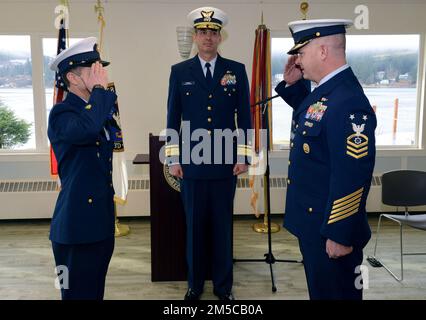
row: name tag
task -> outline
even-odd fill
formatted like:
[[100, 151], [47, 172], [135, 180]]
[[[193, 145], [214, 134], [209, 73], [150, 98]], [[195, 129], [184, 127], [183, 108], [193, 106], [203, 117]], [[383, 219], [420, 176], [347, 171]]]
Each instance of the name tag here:
[[189, 81], [185, 82], [182, 82], [182, 86], [188, 86], [195, 85], [195, 81]]

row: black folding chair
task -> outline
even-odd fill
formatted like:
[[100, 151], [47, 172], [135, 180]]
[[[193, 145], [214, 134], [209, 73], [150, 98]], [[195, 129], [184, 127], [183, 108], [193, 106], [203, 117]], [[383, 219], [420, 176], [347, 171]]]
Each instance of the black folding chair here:
[[[426, 230], [426, 214], [422, 214], [410, 215], [408, 211], [408, 207], [426, 205], [426, 172], [422, 171], [408, 170], [397, 170], [383, 174], [382, 179], [382, 203], [386, 205], [405, 208], [405, 214], [381, 214], [379, 218], [373, 256], [368, 256], [367, 261], [374, 267], [383, 267], [398, 281], [403, 281], [403, 255], [426, 255], [426, 252], [412, 253], [404, 253], [403, 248], [403, 241], [402, 226], [406, 225], [417, 229]], [[399, 224], [400, 244], [400, 255], [401, 269], [399, 277], [392, 272], [389, 267], [377, 258], [376, 254], [380, 231], [382, 217], [387, 218]]]

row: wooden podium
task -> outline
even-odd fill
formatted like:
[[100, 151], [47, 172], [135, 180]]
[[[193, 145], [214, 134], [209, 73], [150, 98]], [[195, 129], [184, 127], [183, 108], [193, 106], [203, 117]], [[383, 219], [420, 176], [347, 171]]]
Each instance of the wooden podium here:
[[149, 141], [149, 155], [137, 155], [133, 162], [135, 164], [145, 164], [149, 163], [150, 169], [150, 202], [151, 234], [151, 279], [153, 282], [158, 281], [183, 281], [187, 278], [186, 255], [186, 228], [184, 211], [179, 191], [175, 190], [179, 185], [174, 178], [169, 175], [168, 171], [160, 161], [159, 157], [160, 151], [165, 141], [159, 141], [159, 137], [150, 134]]
[[[180, 194], [180, 185], [178, 181], [168, 173], [168, 168], [161, 162], [159, 157], [161, 148], [164, 146], [164, 141], [159, 141], [159, 136], [149, 135], [149, 155], [145, 154], [138, 154], [133, 161], [133, 164], [149, 164], [150, 180], [150, 209], [151, 231], [151, 281], [183, 281], [187, 279], [186, 251], [186, 229], [185, 214]], [[206, 230], [206, 257], [207, 261], [206, 280], [211, 280], [211, 246], [212, 244], [209, 230]]]

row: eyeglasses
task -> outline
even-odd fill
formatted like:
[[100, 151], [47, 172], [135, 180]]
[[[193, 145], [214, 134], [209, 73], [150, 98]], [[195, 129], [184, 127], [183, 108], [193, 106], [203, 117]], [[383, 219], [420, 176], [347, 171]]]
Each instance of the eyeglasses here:
[[305, 53], [306, 52], [299, 51], [295, 54], [297, 57], [298, 58], [303, 58], [303, 57]]
[[[304, 56], [306, 48], [311, 42], [312, 41], [308, 41], [307, 44], [306, 44], [295, 54], [298, 58], [302, 58]], [[302, 51], [303, 50], [305, 51]]]
[[200, 29], [202, 30], [197, 30], [197, 34], [204, 36], [208, 36], [209, 35], [214, 36], [218, 36], [220, 34], [219, 31], [216, 30], [212, 30], [208, 29], [204, 30]]

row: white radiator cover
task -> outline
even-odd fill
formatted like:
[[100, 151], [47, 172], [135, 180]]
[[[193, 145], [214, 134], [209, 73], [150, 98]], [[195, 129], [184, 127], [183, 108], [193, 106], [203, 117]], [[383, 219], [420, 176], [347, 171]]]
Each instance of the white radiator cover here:
[[[50, 181], [0, 181], [0, 219], [28, 219], [51, 218], [58, 193], [55, 189]], [[139, 179], [131, 179], [129, 182], [130, 189], [128, 195], [128, 200], [125, 206], [118, 206], [118, 217], [125, 217], [150, 216], [149, 193], [149, 182], [147, 177]], [[284, 212], [286, 187], [285, 184], [285, 177], [272, 177], [270, 192], [271, 196], [271, 212], [280, 214]], [[247, 178], [243, 178], [239, 180], [235, 200], [235, 214], [251, 214], [252, 210], [250, 206], [250, 201], [251, 191], [248, 187]], [[375, 177], [376, 184], [371, 187], [367, 203], [367, 212], [394, 212], [396, 208], [382, 205], [381, 200], [381, 194], [380, 177]], [[409, 209], [413, 211], [426, 211], [426, 207], [418, 207]]]

